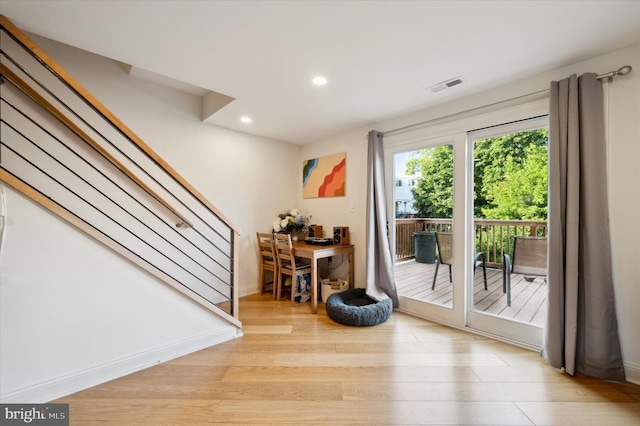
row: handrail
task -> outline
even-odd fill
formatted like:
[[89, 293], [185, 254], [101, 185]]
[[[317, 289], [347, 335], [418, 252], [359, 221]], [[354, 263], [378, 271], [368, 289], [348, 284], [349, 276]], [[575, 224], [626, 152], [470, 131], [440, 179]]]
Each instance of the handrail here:
[[84, 141], [91, 146], [127, 176], [157, 200], [189, 227], [194, 225], [151, 188], [134, 174], [110, 153], [88, 135], [70, 120], [65, 115], [8, 68], [4, 64], [0, 63], [0, 75], [12, 83], [44, 108]]
[[160, 167], [171, 176], [230, 228], [235, 234], [241, 235], [240, 229], [212, 204], [142, 140], [67, 72], [10, 21], [4, 15], [0, 15], [0, 26], [5, 28], [9, 34], [21, 43], [34, 57], [74, 91], [98, 112], [109, 122], [130, 140]]

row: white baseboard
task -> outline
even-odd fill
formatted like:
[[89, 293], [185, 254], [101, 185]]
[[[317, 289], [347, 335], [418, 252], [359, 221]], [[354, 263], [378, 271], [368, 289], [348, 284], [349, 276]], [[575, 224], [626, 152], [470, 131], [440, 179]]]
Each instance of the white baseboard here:
[[246, 284], [241, 284], [239, 290], [239, 295], [240, 297], [244, 297], [250, 295], [255, 294], [259, 292], [259, 283], [250, 284], [244, 283]]
[[99, 365], [40, 383], [0, 395], [0, 403], [45, 403], [150, 367], [233, 339], [242, 335], [240, 330], [230, 324], [228, 326], [197, 336], [189, 338], [126, 357], [121, 358], [105, 364]]
[[627, 381], [635, 384], [640, 385], [640, 365], [628, 362], [624, 362], [624, 368]]

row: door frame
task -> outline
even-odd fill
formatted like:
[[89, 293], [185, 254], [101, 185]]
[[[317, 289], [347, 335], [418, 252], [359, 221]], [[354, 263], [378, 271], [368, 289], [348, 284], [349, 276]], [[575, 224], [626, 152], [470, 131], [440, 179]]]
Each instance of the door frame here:
[[[473, 174], [468, 171], [473, 154], [468, 141], [468, 132], [545, 115], [549, 113], [548, 94], [540, 92], [530, 96], [525, 96], [426, 121], [419, 125], [404, 128], [400, 131], [384, 135], [385, 167], [385, 188], [387, 199], [387, 211], [390, 229], [389, 237], [392, 253], [395, 253], [394, 164], [393, 158], [395, 154], [442, 144], [446, 142], [453, 143], [454, 149], [454, 183], [453, 220], [455, 224], [454, 239], [454, 246], [464, 248], [454, 252], [453, 284], [454, 299], [452, 309], [414, 300], [399, 295], [399, 311], [439, 323], [485, 335], [489, 335], [495, 339], [531, 348], [540, 347], [534, 338], [534, 344], [522, 342], [521, 337], [522, 330], [514, 332], [510, 331], [511, 324], [491, 318], [476, 318], [472, 321], [474, 328], [468, 325], [470, 307], [466, 300], [465, 294], [470, 291], [473, 279], [473, 270], [470, 266], [474, 257], [473, 212], [469, 199], [473, 199], [472, 187], [468, 186]], [[535, 326], [525, 326], [524, 331], [528, 334], [527, 328], [541, 329]]]
[[[466, 148], [468, 169], [466, 171], [467, 175], [466, 184], [466, 198], [465, 202], [467, 221], [467, 239], [468, 243], [464, 246], [467, 251], [467, 259], [472, 259], [475, 255], [474, 202], [473, 196], [474, 192], [474, 176], [473, 172], [474, 156], [474, 141], [508, 134], [535, 130], [542, 128], [548, 128], [549, 123], [548, 114], [486, 128], [472, 131], [467, 133], [467, 141]], [[515, 341], [526, 346], [537, 348], [542, 348], [543, 328], [530, 324], [512, 320], [502, 317], [474, 311], [473, 294], [474, 277], [472, 272], [467, 278], [466, 285], [466, 294], [471, 296], [466, 299], [465, 314], [465, 326], [491, 335], [497, 335], [509, 340]]]
[[[453, 145], [453, 187], [453, 224], [459, 223], [462, 229], [464, 221], [464, 209], [455, 207], [457, 203], [464, 203], [464, 191], [455, 191], [456, 187], [465, 188], [464, 176], [454, 171], [460, 167], [464, 168], [465, 156], [466, 135], [458, 133], [456, 134], [423, 139], [422, 138], [403, 144], [385, 148], [385, 176], [391, 176], [391, 179], [386, 179], [387, 201], [387, 214], [389, 219], [390, 229], [389, 235], [392, 254], [396, 249], [394, 183], [395, 175], [395, 154], [444, 145]], [[399, 310], [410, 314], [456, 327], [462, 327], [464, 323], [464, 274], [464, 250], [454, 250], [454, 263], [452, 272], [453, 298], [453, 304], [451, 308], [405, 297], [399, 294]], [[464, 232], [454, 231], [454, 247], [463, 247], [464, 241]]]

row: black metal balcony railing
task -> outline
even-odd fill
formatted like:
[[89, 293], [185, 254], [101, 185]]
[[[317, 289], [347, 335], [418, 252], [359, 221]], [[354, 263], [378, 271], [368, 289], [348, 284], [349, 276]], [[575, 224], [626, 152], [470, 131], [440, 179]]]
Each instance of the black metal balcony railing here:
[[[503, 255], [506, 253], [512, 256], [514, 236], [547, 236], [547, 221], [527, 221], [517, 220], [513, 221], [480, 219], [475, 219], [474, 223], [476, 244], [476, 252], [484, 252], [487, 266], [501, 268]], [[409, 259], [415, 257], [414, 240], [413, 233], [418, 232], [451, 232], [453, 228], [452, 219], [413, 218], [415, 219], [396, 219], [396, 261]]]

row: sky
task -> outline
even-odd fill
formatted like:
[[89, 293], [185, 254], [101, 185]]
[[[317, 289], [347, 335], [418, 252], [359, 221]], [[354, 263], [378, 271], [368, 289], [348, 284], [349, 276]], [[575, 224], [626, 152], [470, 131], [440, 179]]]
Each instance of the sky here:
[[394, 155], [395, 178], [401, 178], [406, 176], [405, 172], [406, 170], [405, 163], [411, 157], [412, 152], [406, 152], [404, 153], [399, 153]]

